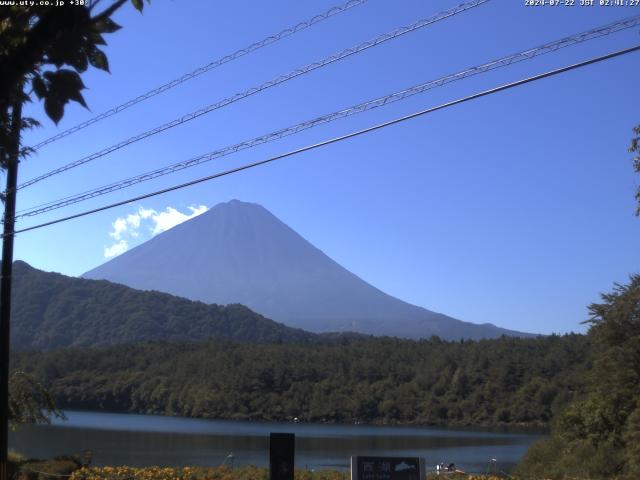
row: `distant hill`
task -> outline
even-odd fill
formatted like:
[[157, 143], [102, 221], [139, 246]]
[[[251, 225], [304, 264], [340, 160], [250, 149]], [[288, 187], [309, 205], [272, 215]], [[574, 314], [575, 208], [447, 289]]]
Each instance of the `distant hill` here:
[[212, 339], [258, 342], [305, 342], [318, 340], [316, 335], [271, 321], [243, 306], [235, 304], [226, 306], [210, 305], [158, 292], [144, 292], [105, 281], [86, 280], [38, 270], [18, 260], [14, 265], [14, 275], [11, 336], [13, 348], [51, 349], [71, 346], [76, 347], [109, 345], [147, 341], [197, 342]]
[[504, 329], [488, 323], [480, 324], [469, 323], [404, 302], [379, 290], [336, 263], [265, 209], [259, 205], [233, 200], [214, 207], [210, 210], [159, 235], [139, 246], [84, 274], [86, 278], [109, 280], [143, 290], [157, 290], [200, 301], [219, 304], [240, 303], [268, 317], [287, 325], [315, 332], [347, 331], [412, 338], [423, 338], [435, 335], [445, 339], [469, 339], [492, 338], [503, 335], [524, 336], [529, 334]]

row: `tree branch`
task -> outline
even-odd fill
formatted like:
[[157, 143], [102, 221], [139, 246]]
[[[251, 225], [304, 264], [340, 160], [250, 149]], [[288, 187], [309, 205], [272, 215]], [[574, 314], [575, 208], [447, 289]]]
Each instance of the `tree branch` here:
[[121, 8], [123, 4], [127, 2], [127, 0], [119, 0], [103, 11], [92, 18], [92, 22], [94, 23], [105, 18], [109, 17], [119, 9]]

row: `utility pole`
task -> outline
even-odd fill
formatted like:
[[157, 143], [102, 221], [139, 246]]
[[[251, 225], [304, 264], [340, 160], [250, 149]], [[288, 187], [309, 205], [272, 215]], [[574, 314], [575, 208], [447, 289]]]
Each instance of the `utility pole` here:
[[4, 158], [7, 178], [5, 194], [4, 225], [2, 244], [2, 255], [0, 277], [0, 402], [0, 480], [9, 480], [8, 463], [9, 394], [10, 329], [11, 297], [14, 234], [17, 178], [20, 149], [20, 138], [22, 123], [22, 85], [16, 91], [13, 101], [10, 130], [7, 143], [0, 153]]

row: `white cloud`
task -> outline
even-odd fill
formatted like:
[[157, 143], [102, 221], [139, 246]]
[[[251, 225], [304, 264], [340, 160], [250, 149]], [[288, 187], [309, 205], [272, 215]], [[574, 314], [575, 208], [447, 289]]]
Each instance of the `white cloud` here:
[[127, 224], [131, 225], [131, 227], [136, 229], [139, 228], [140, 224], [141, 218], [139, 214], [129, 214], [126, 219]]
[[138, 212], [139, 216], [143, 219], [145, 219], [149, 218], [154, 215], [158, 215], [156, 211], [152, 209], [146, 209], [142, 207], [140, 207]]
[[171, 207], [167, 207], [165, 211], [158, 213], [156, 212], [150, 217], [154, 224], [152, 231], [152, 235], [156, 235], [165, 231], [177, 225], [193, 218], [207, 211], [209, 209], [204, 205], [197, 207], [188, 207], [191, 212], [191, 214], [182, 213]]
[[110, 247], [104, 247], [104, 258], [111, 258], [121, 254], [128, 250], [129, 246], [127, 240], [122, 239]]
[[118, 218], [112, 223], [113, 231], [108, 234], [116, 240], [120, 240], [122, 236], [127, 230], [127, 221], [123, 218]]
[[148, 229], [151, 235], [154, 236], [195, 217], [207, 211], [208, 207], [204, 205], [198, 206], [188, 206], [189, 213], [183, 213], [172, 207], [168, 207], [163, 211], [159, 212], [153, 209], [146, 209], [140, 206], [137, 212], [129, 214], [125, 217], [118, 217], [112, 224], [113, 231], [108, 233], [116, 242], [110, 247], [105, 247], [103, 255], [107, 258], [111, 258], [127, 251], [129, 247], [128, 240], [123, 237], [139, 238], [141, 234], [140, 230], [143, 223], [149, 224]]

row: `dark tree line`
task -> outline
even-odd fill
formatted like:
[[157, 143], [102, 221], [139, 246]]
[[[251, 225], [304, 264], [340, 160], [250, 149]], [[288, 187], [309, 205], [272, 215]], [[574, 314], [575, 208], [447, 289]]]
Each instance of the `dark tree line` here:
[[585, 336], [567, 335], [528, 339], [506, 338], [474, 342], [444, 342], [437, 339], [414, 341], [385, 338], [351, 339], [313, 344], [257, 344], [214, 341], [203, 344], [149, 343], [87, 349], [65, 349], [49, 352], [21, 352], [14, 355], [14, 366], [30, 372], [50, 390], [59, 407], [225, 419], [290, 420], [296, 417], [303, 421], [470, 425], [544, 425], [583, 389], [583, 379], [590, 366], [591, 342]]

